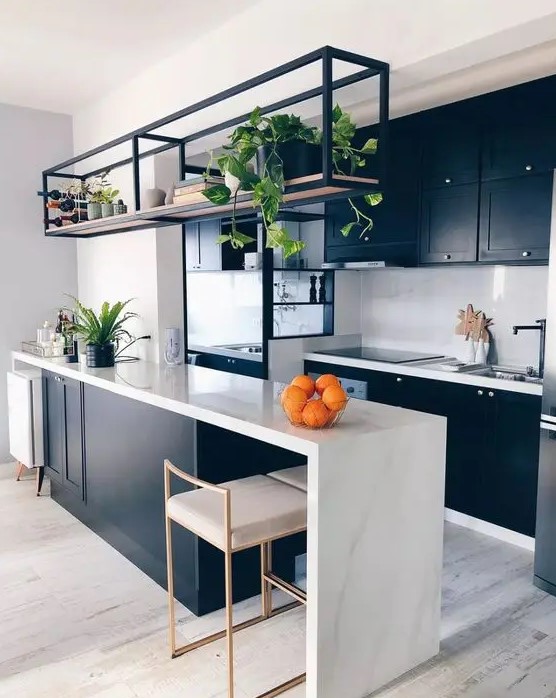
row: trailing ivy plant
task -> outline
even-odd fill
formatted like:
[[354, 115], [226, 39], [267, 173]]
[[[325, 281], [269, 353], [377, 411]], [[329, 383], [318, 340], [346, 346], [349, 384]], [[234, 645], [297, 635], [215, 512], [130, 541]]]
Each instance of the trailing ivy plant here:
[[[374, 138], [368, 139], [361, 148], [356, 148], [351, 144], [356, 132], [356, 126], [348, 113], [343, 111], [340, 106], [336, 105], [333, 110], [332, 139], [333, 145], [332, 152], [333, 166], [336, 174], [354, 176], [358, 169], [366, 165], [366, 156], [376, 154], [378, 146], [378, 139]], [[373, 220], [356, 206], [353, 200], [349, 197], [348, 201], [356, 219], [348, 223], [341, 228], [342, 233], [346, 238], [354, 228], [360, 228], [359, 237], [363, 237], [373, 226]], [[383, 196], [380, 192], [365, 194], [363, 200], [370, 206], [375, 206], [382, 202]]]
[[[283, 248], [285, 258], [298, 253], [306, 246], [304, 242], [292, 239], [287, 229], [278, 225], [276, 219], [283, 200], [284, 184], [283, 162], [277, 146], [292, 141], [299, 141], [317, 145], [322, 142], [322, 133], [318, 128], [306, 125], [297, 115], [280, 114], [268, 117], [262, 115], [258, 106], [251, 114], [247, 123], [236, 128], [229, 137], [230, 143], [223, 147], [227, 152], [216, 159], [222, 175], [228, 173], [239, 180], [239, 187], [233, 192], [224, 184], [217, 184], [204, 191], [204, 196], [217, 206], [233, 203], [230, 233], [221, 235], [218, 239], [219, 243], [230, 242], [234, 248], [242, 248], [254, 239], [238, 230], [236, 220], [237, 195], [241, 192], [253, 192], [253, 206], [260, 206], [268, 248]], [[353, 146], [352, 141], [356, 132], [356, 126], [349, 115], [336, 105], [333, 111], [332, 140], [333, 168], [336, 174], [353, 175], [366, 164], [365, 156], [376, 154], [378, 139], [371, 138], [360, 149]], [[372, 219], [363, 213], [350, 198], [349, 203], [356, 218], [341, 229], [343, 236], [348, 236], [353, 228], [359, 227], [361, 237], [374, 226]], [[268, 148], [263, 171], [256, 174], [252, 171], [251, 163], [261, 146]], [[371, 193], [363, 197], [367, 204], [374, 206], [382, 202], [382, 193]], [[213, 160], [212, 156], [204, 176], [208, 179]]]
[[[219, 237], [218, 242], [229, 242], [236, 248], [241, 248], [254, 239], [238, 231], [236, 223], [236, 203], [239, 190], [253, 192], [253, 205], [260, 207], [268, 248], [283, 248], [285, 258], [297, 253], [305, 247], [305, 243], [292, 239], [287, 229], [278, 225], [276, 219], [283, 199], [284, 183], [283, 163], [278, 150], [279, 145], [296, 140], [316, 144], [320, 142], [320, 133], [317, 128], [308, 126], [296, 115], [280, 114], [268, 117], [262, 116], [258, 106], [251, 114], [247, 124], [237, 127], [229, 138], [230, 144], [225, 146], [227, 153], [218, 158], [218, 165], [223, 175], [227, 173], [239, 179], [239, 187], [234, 193], [224, 184], [215, 185], [203, 193], [214, 204], [222, 205], [233, 201], [232, 218], [232, 228], [230, 233]], [[254, 174], [249, 167], [259, 147], [267, 146], [267, 155], [262, 173]]]

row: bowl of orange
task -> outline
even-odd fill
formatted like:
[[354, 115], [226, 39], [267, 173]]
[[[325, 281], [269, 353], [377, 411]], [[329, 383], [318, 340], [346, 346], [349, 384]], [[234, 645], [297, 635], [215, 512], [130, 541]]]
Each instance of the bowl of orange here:
[[338, 423], [346, 408], [349, 398], [337, 377], [331, 374], [323, 374], [315, 381], [308, 375], [298, 375], [291, 382], [280, 394], [280, 403], [291, 424], [295, 426], [313, 429], [325, 429], [333, 427]]

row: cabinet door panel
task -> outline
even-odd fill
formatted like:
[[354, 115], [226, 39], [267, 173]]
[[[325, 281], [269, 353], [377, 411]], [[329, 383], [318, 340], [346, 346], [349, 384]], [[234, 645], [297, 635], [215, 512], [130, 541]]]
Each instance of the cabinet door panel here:
[[477, 182], [479, 178], [480, 146], [480, 136], [478, 127], [455, 120], [448, 123], [437, 124], [437, 128], [425, 135], [423, 154], [423, 185], [426, 189], [441, 187], [446, 187]]
[[200, 269], [206, 271], [216, 271], [221, 270], [222, 266], [221, 257], [221, 246], [216, 242], [220, 232], [220, 220], [209, 220], [199, 222]]
[[552, 201], [552, 174], [545, 174], [483, 183], [481, 198], [480, 234], [480, 244], [479, 259], [483, 261], [531, 261], [548, 259]]
[[185, 265], [186, 271], [190, 271], [198, 269], [200, 264], [199, 235], [199, 223], [188, 223], [185, 227], [185, 238], [184, 242], [185, 246]]
[[528, 120], [521, 123], [497, 124], [493, 126], [486, 132], [484, 142], [482, 179], [506, 178], [550, 171], [556, 167], [556, 133], [553, 123], [536, 120], [530, 113]]
[[474, 184], [456, 186], [451, 188], [425, 191], [422, 196], [420, 262], [425, 263], [438, 262], [447, 263], [476, 261], [476, 251], [478, 228], [479, 186]]
[[63, 378], [65, 414], [65, 442], [66, 454], [64, 466], [63, 484], [75, 491], [82, 499], [84, 494], [83, 479], [83, 441], [81, 397], [82, 389], [81, 383]]
[[538, 473], [541, 401], [540, 397], [502, 391], [490, 391], [495, 394], [489, 400], [489, 424], [493, 447], [491, 455], [485, 463], [485, 497], [489, 497], [485, 510], [484, 517], [487, 521], [532, 537], [535, 533], [536, 505]]
[[43, 376], [43, 398], [46, 468], [47, 466], [49, 476], [57, 481], [61, 482], [64, 469], [64, 446], [65, 438], [63, 385], [57, 381], [55, 375], [45, 372]]

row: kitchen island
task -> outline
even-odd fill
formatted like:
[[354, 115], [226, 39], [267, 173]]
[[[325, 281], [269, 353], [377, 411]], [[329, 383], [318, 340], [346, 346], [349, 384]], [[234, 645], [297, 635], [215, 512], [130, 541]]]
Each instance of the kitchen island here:
[[[54, 498], [146, 571], [162, 564], [156, 535], [143, 547], [142, 540], [156, 521], [163, 527], [162, 466], [159, 449], [180, 466], [218, 483], [245, 473], [263, 472], [301, 462], [308, 463], [307, 600], [307, 697], [312, 698], [361, 698], [439, 652], [446, 419], [364, 401], [351, 401], [341, 423], [333, 430], [311, 431], [290, 426], [276, 400], [279, 386], [267, 381], [190, 366], [168, 368], [144, 362], [120, 365], [113, 369], [88, 369], [13, 352], [14, 369], [32, 365], [43, 370], [47, 419], [59, 386], [72, 385], [62, 391], [60, 405], [72, 408], [72, 415], [64, 420], [57, 411], [47, 440], [66, 440], [73, 421], [78, 423], [63, 457], [61, 478], [52, 477]], [[224, 572], [214, 557], [201, 570], [192, 570], [197, 586], [209, 585]], [[184, 539], [176, 555], [183, 555], [196, 544]], [[46, 448], [47, 458], [56, 452], [56, 443]], [[187, 569], [176, 581], [188, 584]], [[123, 503], [115, 512], [110, 499]], [[135, 516], [133, 527], [128, 525], [127, 516]], [[81, 462], [75, 467], [81, 445]]]

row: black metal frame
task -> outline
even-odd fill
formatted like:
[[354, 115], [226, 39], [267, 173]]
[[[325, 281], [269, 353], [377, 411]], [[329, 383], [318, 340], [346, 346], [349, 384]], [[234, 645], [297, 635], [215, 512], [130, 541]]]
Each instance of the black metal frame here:
[[[186, 145], [199, 139], [238, 125], [246, 121], [250, 114], [243, 114], [180, 138], [154, 133], [163, 127], [292, 72], [318, 62], [322, 65], [322, 81], [318, 86], [260, 108], [262, 114], [267, 114], [319, 96], [322, 100], [323, 164], [321, 178], [291, 188], [291, 192], [302, 190], [310, 194], [301, 203], [306, 205], [336, 198], [345, 198], [379, 190], [385, 186], [388, 143], [389, 97], [389, 65], [379, 60], [329, 46], [325, 46], [311, 52], [135, 130], [44, 170], [42, 176], [45, 235], [60, 237], [88, 237], [123, 232], [129, 228], [107, 230], [102, 227], [110, 224], [110, 219], [101, 219], [88, 225], [80, 224], [82, 233], [72, 232], [70, 226], [49, 231], [48, 188], [48, 177], [86, 179], [92, 176], [127, 165], [132, 165], [135, 212], [127, 219], [135, 222], [134, 229], [180, 224], [184, 227], [186, 221], [178, 216], [174, 205], [171, 211], [141, 212], [140, 175], [140, 160], [178, 147], [179, 175], [182, 180], [187, 172], [200, 173], [204, 168], [186, 163]], [[379, 76], [379, 122], [378, 135], [380, 146], [377, 156], [378, 183], [354, 180], [342, 184], [334, 177], [332, 153], [332, 111], [334, 90]], [[263, 256], [263, 359], [266, 372], [268, 365], [268, 339], [273, 335], [273, 267], [272, 250], [265, 249]], [[131, 143], [132, 155], [81, 174], [68, 174], [66, 170], [127, 142]], [[339, 79], [333, 80], [333, 64], [335, 60], [361, 67], [358, 71]], [[212, 204], [208, 202], [192, 208], [200, 212], [199, 218], [205, 220], [209, 217], [225, 218], [229, 215], [207, 213]], [[161, 144], [144, 152], [139, 151], [141, 138]], [[322, 192], [334, 186], [336, 191]], [[299, 201], [289, 205], [299, 206]], [[195, 217], [186, 219], [193, 222]]]

